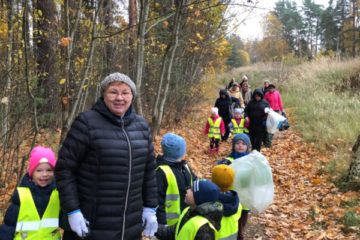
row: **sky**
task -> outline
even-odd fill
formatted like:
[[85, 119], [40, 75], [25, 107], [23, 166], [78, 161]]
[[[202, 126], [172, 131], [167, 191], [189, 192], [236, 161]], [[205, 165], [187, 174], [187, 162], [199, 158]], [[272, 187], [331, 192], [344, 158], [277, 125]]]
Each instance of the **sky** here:
[[[230, 12], [235, 11], [236, 17], [235, 16], [233, 27], [231, 27], [230, 32], [235, 32], [244, 40], [248, 39], [252, 40], [257, 39], [261, 39], [263, 35], [262, 31], [261, 22], [264, 16], [275, 7], [275, 3], [279, 0], [257, 0], [258, 4], [257, 5], [258, 9], [254, 9], [251, 13], [249, 12], [244, 12], [244, 9], [240, 10], [235, 7], [231, 7]], [[315, 3], [327, 7], [329, 0], [314, 0]], [[302, 6], [302, 0], [294, 0], [298, 6]]]

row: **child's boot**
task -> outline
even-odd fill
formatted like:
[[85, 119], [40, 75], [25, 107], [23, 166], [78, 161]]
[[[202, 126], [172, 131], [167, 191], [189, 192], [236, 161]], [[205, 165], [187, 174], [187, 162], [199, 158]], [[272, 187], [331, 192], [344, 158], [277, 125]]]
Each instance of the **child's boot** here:
[[214, 149], [217, 155], [219, 152], [219, 147], [217, 147]]

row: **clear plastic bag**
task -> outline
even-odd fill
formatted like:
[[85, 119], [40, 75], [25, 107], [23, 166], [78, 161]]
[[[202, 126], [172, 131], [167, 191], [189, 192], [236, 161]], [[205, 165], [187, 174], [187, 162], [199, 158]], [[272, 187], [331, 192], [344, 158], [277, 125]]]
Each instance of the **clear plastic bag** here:
[[253, 211], [257, 213], [261, 213], [273, 202], [274, 194], [274, 187], [271, 168], [267, 160], [264, 155], [255, 150], [248, 155], [234, 160], [230, 166], [235, 170], [234, 190], [238, 193], [241, 203]]
[[268, 114], [266, 122], [267, 132], [273, 134], [280, 128], [282, 124], [286, 119], [285, 117], [280, 114], [276, 112], [271, 109], [267, 112]]

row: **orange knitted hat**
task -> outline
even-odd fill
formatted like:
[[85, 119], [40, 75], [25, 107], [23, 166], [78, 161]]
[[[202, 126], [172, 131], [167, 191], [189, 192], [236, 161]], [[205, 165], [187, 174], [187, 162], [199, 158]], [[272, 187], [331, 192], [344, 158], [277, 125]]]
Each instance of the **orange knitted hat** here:
[[215, 166], [212, 170], [212, 182], [218, 185], [223, 192], [228, 191], [230, 190], [232, 186], [234, 181], [235, 173], [233, 169], [227, 165], [223, 164], [222, 164]]

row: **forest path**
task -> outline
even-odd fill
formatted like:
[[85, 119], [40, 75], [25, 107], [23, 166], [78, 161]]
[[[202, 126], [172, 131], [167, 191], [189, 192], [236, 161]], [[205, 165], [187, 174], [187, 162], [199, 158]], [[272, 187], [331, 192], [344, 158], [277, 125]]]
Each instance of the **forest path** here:
[[[351, 211], [360, 214], [360, 208], [353, 208], [355, 202], [360, 201], [360, 194], [356, 192], [340, 192], [330, 180], [330, 176], [326, 174], [325, 169], [330, 160], [330, 156], [325, 155], [315, 148], [314, 144], [305, 143], [298, 133], [291, 127], [288, 131], [276, 133], [272, 147], [268, 149], [263, 148], [261, 152], [266, 156], [272, 168], [275, 187], [275, 198], [273, 204], [263, 213], [250, 216], [246, 232], [247, 239], [359, 239], [356, 233], [359, 229], [345, 227], [343, 220], [345, 213]], [[209, 141], [203, 133], [204, 127], [211, 108], [210, 104], [203, 104], [192, 110], [182, 122], [175, 127], [162, 130], [162, 134], [169, 131], [179, 134], [187, 140], [187, 159], [193, 169], [199, 177], [210, 178], [212, 168], [215, 164], [215, 160], [225, 157], [231, 151], [231, 144], [227, 142], [221, 143], [219, 156], [208, 156]], [[155, 146], [158, 150], [161, 138], [160, 136], [156, 138]]]

